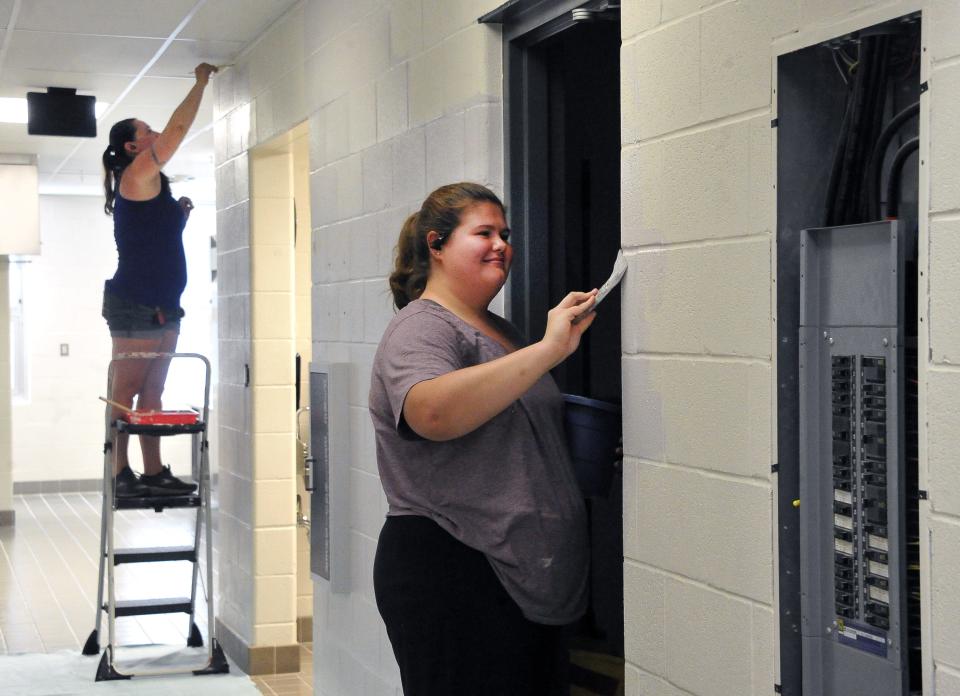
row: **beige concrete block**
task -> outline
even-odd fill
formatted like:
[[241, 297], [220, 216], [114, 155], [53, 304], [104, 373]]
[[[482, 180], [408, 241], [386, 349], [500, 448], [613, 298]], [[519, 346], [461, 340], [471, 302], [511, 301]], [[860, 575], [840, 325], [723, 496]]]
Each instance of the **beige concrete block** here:
[[689, 692], [680, 689], [659, 676], [648, 673], [628, 663], [625, 667], [626, 688], [625, 686], [625, 696], [690, 696]]
[[277, 576], [265, 576], [259, 575], [255, 577], [254, 604], [254, 621], [255, 625], [279, 623], [295, 623], [296, 595], [295, 578], [293, 574]]
[[363, 340], [370, 343], [378, 343], [387, 325], [394, 315], [393, 297], [387, 284], [382, 279], [363, 283], [363, 302], [364, 306], [363, 315]]
[[333, 2], [326, 0], [310, 0], [305, 4], [303, 17], [304, 51], [306, 55], [311, 55], [322, 46], [330, 42], [332, 38], [344, 33], [355, 23], [371, 12], [376, 6], [380, 4], [382, 0], [356, 0], [347, 3]]
[[647, 31], [657, 26], [661, 21], [661, 8], [662, 2], [658, 0], [635, 0], [627, 2], [621, 4], [621, 37], [625, 41], [639, 33]]
[[376, 247], [377, 230], [375, 221], [368, 215], [353, 222], [349, 229], [349, 265], [351, 279], [362, 279], [378, 277], [378, 282], [382, 287], [386, 287], [387, 283], [377, 275], [378, 251]]
[[627, 244], [667, 243], [736, 236], [769, 232], [775, 195], [772, 183], [772, 145], [769, 119], [764, 116], [666, 141], [627, 148], [622, 161], [625, 194], [623, 200], [623, 238]]
[[625, 560], [637, 560], [641, 554], [639, 542], [640, 538], [638, 526], [640, 520], [639, 509], [640, 502], [639, 462], [629, 456], [625, 456], [622, 463], [623, 471], [622, 475], [623, 487], [623, 530], [622, 535], [623, 555]]
[[621, 97], [624, 102], [631, 100], [629, 108], [636, 116], [640, 124], [637, 130], [638, 137], [644, 139], [671, 132], [697, 123], [699, 119], [701, 85], [700, 48], [700, 20], [697, 15], [641, 38], [635, 43], [635, 74], [623, 81], [626, 88]]
[[376, 665], [379, 660], [379, 639], [383, 624], [375, 603], [370, 601], [360, 594], [352, 593], [350, 600], [352, 634], [350, 642], [351, 652], [363, 665]]
[[337, 212], [341, 220], [361, 215], [363, 211], [363, 193], [362, 160], [361, 154], [354, 154], [336, 164], [337, 178]]
[[625, 278], [623, 321], [623, 345], [625, 353], [648, 352], [744, 356], [770, 359], [771, 311], [770, 243], [766, 238], [726, 244], [679, 247], [627, 255], [629, 268]]
[[390, 66], [390, 32], [388, 7], [380, 5], [345, 32], [345, 47], [348, 51], [348, 59], [344, 65], [344, 71], [338, 78], [351, 87], [371, 83], [383, 74]]
[[701, 119], [710, 120], [770, 105], [771, 93], [771, 32], [768, 12], [777, 12], [783, 3], [766, 0], [746, 0], [738, 3], [725, 4], [704, 12], [701, 19]]
[[929, 99], [930, 127], [929, 175], [930, 179], [930, 211], [952, 210], [960, 207], [960, 169], [956, 165], [956, 153], [960, 147], [960, 135], [957, 131], [956, 124], [960, 118], [960, 65], [953, 65], [940, 69], [935, 69], [929, 79], [930, 89]]
[[372, 81], [352, 90], [348, 96], [348, 106], [350, 126], [349, 145], [351, 152], [358, 152], [377, 142], [377, 117], [376, 94], [376, 84]]
[[475, 181], [498, 189], [502, 188], [503, 176], [503, 154], [504, 150], [502, 106], [498, 103], [489, 103], [470, 108], [465, 113], [464, 158], [464, 167], [463, 178], [468, 181]]
[[381, 143], [373, 147], [369, 148], [362, 153], [362, 167], [363, 205], [364, 213], [373, 213], [389, 207], [392, 194], [392, 149], [390, 143]]
[[752, 609], [751, 641], [752, 651], [752, 674], [753, 694], [758, 696], [769, 693], [771, 684], [775, 683], [774, 670], [775, 662], [774, 647], [777, 643], [773, 610], [769, 607], [754, 605]]
[[465, 137], [465, 117], [463, 112], [456, 112], [427, 124], [425, 131], [426, 137], [426, 190], [431, 191], [440, 186], [464, 179]]
[[669, 579], [666, 584], [666, 625], [667, 681], [698, 696], [725, 696], [751, 693], [752, 657], [751, 633], [752, 605], [709, 588]]
[[939, 696], [960, 696], [960, 672], [957, 668], [942, 664], [936, 664], [934, 673], [935, 693]]
[[930, 225], [929, 276], [929, 324], [930, 356], [933, 362], [960, 365], [960, 318], [956, 309], [956, 300], [960, 295], [960, 280], [957, 270], [960, 265], [960, 221], [935, 221]]
[[493, 25], [483, 24], [472, 24], [442, 44], [443, 71], [437, 76], [443, 79], [442, 88], [443, 110], [448, 112], [472, 105], [479, 101], [489, 101], [500, 98], [502, 90], [502, 44], [500, 30]]
[[927, 409], [926, 413], [929, 475], [929, 490], [932, 509], [940, 513], [960, 515], [960, 471], [956, 465], [956, 454], [960, 445], [960, 434], [956, 428], [960, 420], [960, 373], [933, 368], [926, 371]]
[[255, 245], [251, 250], [252, 288], [254, 292], [290, 292], [293, 279], [293, 250], [291, 246], [271, 244], [269, 245]]
[[421, 0], [394, 0], [390, 5], [390, 57], [391, 63], [396, 64], [420, 52], [423, 47], [423, 37], [422, 4]]
[[824, 24], [837, 21], [845, 17], [856, 13], [865, 8], [878, 4], [879, 0], [847, 0], [843, 2], [836, 2], [836, 0], [799, 0], [801, 13], [800, 18], [801, 27], [813, 24]]
[[393, 187], [391, 202], [393, 206], [416, 204], [418, 209], [426, 195], [426, 150], [425, 129], [419, 128], [391, 140], [392, 152], [391, 168]]
[[282, 386], [263, 386], [253, 387], [253, 432], [258, 434], [265, 433], [293, 433], [292, 421], [294, 398], [293, 384]]
[[706, 4], [708, 0], [661, 0], [660, 22], [665, 22], [674, 21], [680, 18], [696, 13]]
[[444, 62], [444, 52], [442, 44], [436, 46], [412, 58], [408, 65], [408, 114], [410, 126], [417, 126], [439, 117], [443, 111], [443, 75], [447, 68]]
[[293, 337], [293, 308], [292, 297], [290, 293], [277, 293], [259, 292], [252, 297], [253, 325], [253, 335], [263, 339], [289, 339]]
[[930, 524], [930, 561], [932, 634], [930, 649], [934, 661], [953, 666], [960, 666], [960, 643], [955, 639], [960, 631], [960, 599], [955, 589], [957, 576], [960, 571], [960, 523], [954, 519], [934, 518]]
[[[640, 357], [624, 360], [624, 392], [640, 396], [635, 417], [643, 422], [631, 426], [630, 437], [625, 437], [626, 451], [629, 455], [766, 480], [772, 459], [771, 428], [771, 373], [769, 365], [710, 361], [647, 359]], [[634, 420], [632, 405], [630, 421]]]
[[284, 622], [286, 623], [266, 624], [259, 624], [254, 627], [255, 643], [256, 647], [267, 646], [287, 646], [297, 644], [296, 627], [296, 622]]
[[956, 30], [960, 23], [960, 4], [952, 0], [928, 0], [923, 10], [924, 30], [928, 32], [926, 44], [931, 60], [935, 62], [949, 59], [960, 55], [960, 36]]
[[[289, 422], [289, 430], [276, 432], [257, 432], [251, 436], [253, 451], [254, 480], [258, 483], [267, 480], [278, 480], [293, 481], [295, 477], [296, 463], [296, 453], [293, 426], [292, 407]], [[290, 404], [292, 406], [292, 387], [289, 391], [291, 395]]]
[[258, 528], [288, 526], [295, 524], [296, 481], [293, 477], [279, 480], [262, 480], [257, 483], [254, 498], [254, 509], [253, 522]]
[[350, 528], [376, 540], [379, 535], [386, 515], [386, 500], [378, 477], [356, 470], [350, 470]]
[[663, 161], [665, 144], [660, 141], [625, 147], [621, 153], [621, 238], [624, 246], [642, 246], [662, 243], [666, 233], [664, 229], [672, 201], [663, 196], [665, 185], [663, 178], [666, 168]]
[[286, 75], [303, 61], [303, 28], [304, 16], [302, 7], [298, 7], [277, 22], [254, 44], [246, 62], [249, 70], [249, 86], [251, 94], [258, 95], [270, 85], [276, 82], [278, 76]]
[[273, 125], [277, 134], [287, 131], [306, 118], [309, 112], [305, 95], [305, 81], [304, 68], [302, 63], [298, 63], [288, 72], [270, 87], [273, 95]]
[[350, 122], [349, 103], [347, 96], [343, 96], [324, 107], [324, 114], [325, 128], [324, 133], [326, 154], [329, 162], [334, 162], [343, 158], [350, 154], [349, 141]]
[[288, 385], [292, 383], [294, 378], [293, 357], [295, 353], [294, 342], [289, 339], [256, 339], [252, 341], [251, 352], [252, 360], [251, 381], [254, 386], [273, 386]]
[[259, 528], [254, 530], [254, 553], [255, 571], [257, 575], [283, 575], [295, 573], [296, 569], [296, 549], [295, 526], [273, 528]]
[[624, 562], [624, 625], [625, 659], [645, 671], [661, 675], [666, 673], [665, 634], [665, 591], [666, 579], [664, 575], [642, 566], [629, 562]]
[[477, 20], [484, 12], [479, 9], [480, 4], [474, 0], [422, 0], [423, 44], [428, 47], [476, 24]]
[[692, 470], [641, 463], [638, 467], [638, 489], [637, 560], [690, 578], [733, 593], [767, 603], [771, 601], [772, 573], [772, 512], [770, 487], [722, 478]]
[[407, 77], [408, 63], [404, 62], [385, 73], [376, 83], [376, 98], [377, 138], [382, 141], [390, 139], [406, 130], [408, 121], [408, 81]]

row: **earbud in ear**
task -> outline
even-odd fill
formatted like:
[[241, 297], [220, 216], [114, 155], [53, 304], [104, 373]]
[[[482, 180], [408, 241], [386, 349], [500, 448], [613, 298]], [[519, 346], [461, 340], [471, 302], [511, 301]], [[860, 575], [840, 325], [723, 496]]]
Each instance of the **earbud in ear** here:
[[440, 251], [442, 246], [442, 242], [441, 239], [437, 238], [432, 242], [430, 244], [430, 248], [436, 251]]

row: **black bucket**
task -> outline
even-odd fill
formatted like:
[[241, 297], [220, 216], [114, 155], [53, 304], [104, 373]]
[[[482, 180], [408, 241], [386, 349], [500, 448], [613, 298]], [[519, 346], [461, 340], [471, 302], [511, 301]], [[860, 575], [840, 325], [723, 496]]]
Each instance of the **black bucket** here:
[[564, 394], [565, 407], [564, 420], [568, 446], [577, 481], [584, 496], [607, 497], [613, 478], [618, 469], [620, 458], [616, 451], [620, 445], [622, 430], [621, 409], [619, 405], [574, 395]]

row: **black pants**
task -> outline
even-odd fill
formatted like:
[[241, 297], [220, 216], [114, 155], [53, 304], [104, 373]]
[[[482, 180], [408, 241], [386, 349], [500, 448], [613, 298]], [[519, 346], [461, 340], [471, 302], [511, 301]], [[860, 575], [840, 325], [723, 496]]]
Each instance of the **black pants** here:
[[430, 519], [417, 516], [388, 517], [380, 535], [374, 566], [374, 584], [377, 604], [399, 665], [405, 696], [555, 696], [566, 693], [567, 656], [562, 627], [540, 625], [526, 619], [502, 586], [483, 554], [460, 543]]

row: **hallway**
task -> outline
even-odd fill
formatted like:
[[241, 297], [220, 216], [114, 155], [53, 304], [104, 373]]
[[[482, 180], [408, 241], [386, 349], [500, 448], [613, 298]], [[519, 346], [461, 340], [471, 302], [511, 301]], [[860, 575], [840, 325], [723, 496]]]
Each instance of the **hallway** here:
[[[70, 651], [79, 651], [93, 628], [101, 506], [99, 492], [66, 492], [14, 496], [17, 525], [0, 527], [0, 655]], [[193, 532], [194, 512], [186, 509], [170, 509], [159, 515], [148, 510], [126, 511], [117, 515], [116, 546], [190, 544]], [[177, 593], [177, 588], [190, 588], [189, 564], [166, 563], [149, 566], [131, 565], [117, 569], [117, 597], [134, 598], [158, 597]], [[152, 643], [175, 644], [186, 643], [187, 620], [181, 615], [159, 615], [117, 619], [118, 642], [136, 645]], [[310, 644], [301, 645], [301, 673], [260, 677], [253, 679], [265, 696], [291, 696], [312, 693], [312, 654]], [[206, 637], [206, 604], [201, 590], [197, 608], [197, 624]], [[91, 681], [96, 667], [96, 659], [90, 658]], [[219, 553], [213, 548], [215, 569]]]

